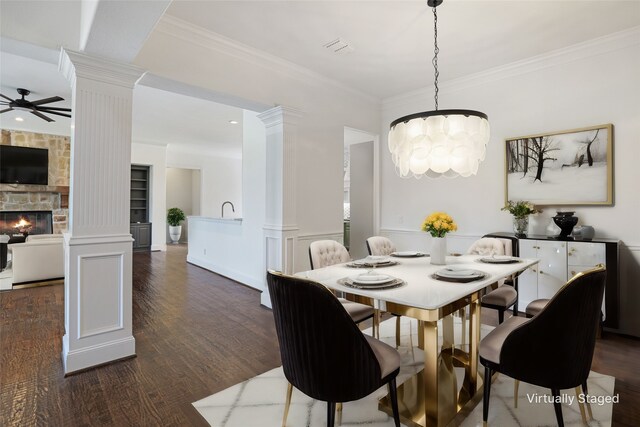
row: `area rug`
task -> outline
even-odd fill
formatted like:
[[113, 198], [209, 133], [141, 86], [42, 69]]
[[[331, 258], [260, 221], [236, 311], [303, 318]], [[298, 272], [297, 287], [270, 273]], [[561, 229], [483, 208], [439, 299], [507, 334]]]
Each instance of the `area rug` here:
[[[281, 427], [287, 383], [280, 366], [279, 367], [193, 403], [196, 409], [212, 427]], [[544, 398], [550, 399], [550, 391], [521, 382], [519, 389], [518, 409], [514, 408], [513, 401], [514, 379], [499, 374], [492, 385], [489, 421], [490, 426], [556, 426], [556, 420], [552, 403], [545, 403]], [[378, 399], [387, 393], [385, 387], [358, 401], [343, 404], [341, 426], [358, 426], [393, 427], [393, 421], [389, 416], [377, 409]], [[317, 401], [294, 389], [287, 422], [287, 426], [295, 427], [299, 426], [314, 427], [326, 426], [326, 403]], [[400, 353], [402, 357], [402, 364], [397, 383], [403, 382], [421, 369], [424, 360], [422, 351], [414, 347], [417, 343], [417, 323], [403, 317]], [[592, 372], [587, 380], [590, 394], [602, 398], [613, 396], [615, 378]], [[565, 425], [583, 425], [574, 390], [564, 390], [563, 407]], [[589, 426], [610, 426], [613, 403], [591, 404], [594, 420], [590, 421]], [[395, 318], [381, 323], [381, 339], [390, 345], [395, 346]], [[461, 426], [482, 426], [482, 405], [481, 401], [463, 422]], [[483, 337], [493, 328], [483, 325], [480, 330]], [[460, 342], [460, 326], [456, 321], [456, 342]], [[463, 370], [456, 372], [459, 379], [463, 378]], [[571, 396], [574, 402], [569, 404]]]

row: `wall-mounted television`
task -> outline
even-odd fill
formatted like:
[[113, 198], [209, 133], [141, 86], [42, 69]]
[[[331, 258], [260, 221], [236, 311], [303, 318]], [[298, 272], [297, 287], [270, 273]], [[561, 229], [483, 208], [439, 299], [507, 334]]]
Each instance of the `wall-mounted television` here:
[[46, 149], [4, 145], [0, 145], [0, 183], [48, 185], [48, 150]]

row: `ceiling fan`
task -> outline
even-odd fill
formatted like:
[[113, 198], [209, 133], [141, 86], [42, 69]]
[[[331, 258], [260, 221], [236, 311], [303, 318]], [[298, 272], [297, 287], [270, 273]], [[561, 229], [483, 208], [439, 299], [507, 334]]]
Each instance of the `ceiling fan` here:
[[48, 122], [53, 122], [54, 120], [43, 113], [67, 117], [71, 117], [71, 114], [66, 114], [63, 112], [71, 112], [71, 108], [61, 108], [44, 106], [43, 104], [47, 104], [64, 100], [64, 98], [57, 96], [42, 99], [35, 101], [29, 101], [24, 98], [30, 94], [30, 91], [22, 88], [18, 88], [17, 91], [23, 98], [14, 100], [0, 93], [0, 96], [9, 101], [0, 100], [0, 106], [9, 106], [6, 109], [0, 110], [0, 114], [3, 113], [14, 110], [26, 111], [31, 113]]

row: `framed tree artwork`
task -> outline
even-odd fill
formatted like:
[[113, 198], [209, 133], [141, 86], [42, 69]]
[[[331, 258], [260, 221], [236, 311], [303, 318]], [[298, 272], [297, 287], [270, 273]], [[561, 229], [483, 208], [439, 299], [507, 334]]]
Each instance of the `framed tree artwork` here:
[[506, 185], [505, 200], [526, 200], [536, 205], [613, 205], [613, 124], [606, 124], [586, 128], [510, 138], [506, 140]]

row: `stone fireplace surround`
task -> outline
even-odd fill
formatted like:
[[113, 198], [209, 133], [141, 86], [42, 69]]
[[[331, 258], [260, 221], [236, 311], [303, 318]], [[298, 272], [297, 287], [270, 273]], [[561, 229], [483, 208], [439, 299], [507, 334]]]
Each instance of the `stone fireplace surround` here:
[[52, 211], [53, 232], [58, 235], [67, 229], [68, 207], [68, 191], [70, 171], [70, 137], [2, 129], [1, 144], [19, 146], [39, 148], [45, 148], [49, 150], [49, 186], [35, 185], [24, 185], [0, 184], [0, 211]]

